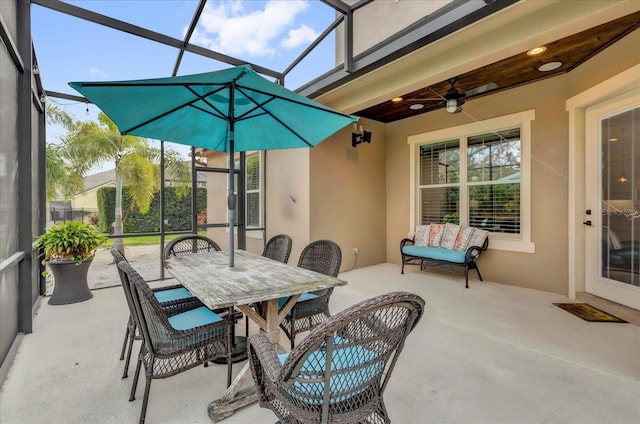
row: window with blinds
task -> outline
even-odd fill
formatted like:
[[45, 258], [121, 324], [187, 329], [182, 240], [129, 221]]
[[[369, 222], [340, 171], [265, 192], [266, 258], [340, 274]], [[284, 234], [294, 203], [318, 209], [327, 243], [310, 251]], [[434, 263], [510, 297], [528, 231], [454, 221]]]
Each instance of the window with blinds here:
[[420, 146], [419, 177], [419, 220], [421, 224], [444, 222], [469, 225], [486, 229], [495, 233], [519, 234], [521, 215], [520, 205], [521, 191], [520, 171], [522, 147], [519, 128], [511, 129], [444, 141]]
[[467, 141], [467, 171], [469, 218], [470, 225], [484, 228], [492, 232], [520, 234], [520, 176], [521, 148], [520, 129], [516, 128], [503, 131], [469, 137]]
[[420, 151], [420, 220], [421, 224], [444, 222], [459, 223], [460, 148], [460, 141], [456, 139], [439, 143], [421, 146]]
[[261, 221], [261, 179], [260, 154], [255, 154], [251, 155], [247, 154], [246, 161], [246, 222], [247, 228], [256, 227], [260, 227]]

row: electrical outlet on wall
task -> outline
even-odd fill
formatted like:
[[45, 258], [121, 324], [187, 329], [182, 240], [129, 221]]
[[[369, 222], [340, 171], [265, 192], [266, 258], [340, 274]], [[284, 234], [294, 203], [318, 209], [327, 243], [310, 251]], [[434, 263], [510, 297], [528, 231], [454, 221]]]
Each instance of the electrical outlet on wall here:
[[352, 250], [353, 254], [354, 255], [358, 255], [359, 251], [358, 247], [356, 246], [354, 246]]

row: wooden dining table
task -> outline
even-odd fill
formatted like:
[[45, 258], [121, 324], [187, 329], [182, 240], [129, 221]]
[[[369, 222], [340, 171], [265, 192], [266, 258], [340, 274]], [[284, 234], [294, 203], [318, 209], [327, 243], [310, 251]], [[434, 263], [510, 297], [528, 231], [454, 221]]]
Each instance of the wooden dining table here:
[[[346, 281], [309, 270], [284, 264], [243, 250], [235, 250], [235, 267], [229, 267], [229, 253], [221, 251], [197, 253], [169, 258], [167, 262], [168, 273], [210, 309], [217, 309], [234, 306], [250, 318], [279, 350], [286, 351], [280, 344], [280, 324], [302, 294], [308, 292], [344, 285]], [[233, 414], [235, 410], [260, 400], [261, 393], [258, 387], [247, 383], [251, 376], [247, 362], [222, 397], [210, 403], [208, 409], [209, 416], [215, 423]], [[279, 309], [277, 301], [281, 298], [288, 298], [287, 302]], [[257, 304], [261, 304], [261, 308], [252, 308]]]

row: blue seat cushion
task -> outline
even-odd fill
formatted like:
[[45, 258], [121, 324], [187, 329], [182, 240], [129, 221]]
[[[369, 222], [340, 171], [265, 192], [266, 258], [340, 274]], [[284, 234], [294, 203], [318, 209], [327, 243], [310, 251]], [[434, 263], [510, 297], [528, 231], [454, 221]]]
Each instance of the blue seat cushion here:
[[[373, 383], [383, 370], [384, 363], [376, 352], [359, 345], [349, 345], [347, 341], [337, 336], [334, 339], [334, 349], [331, 364], [332, 374], [329, 381], [331, 393], [348, 391], [367, 382]], [[312, 404], [321, 404], [324, 390], [324, 376], [326, 364], [326, 346], [310, 353], [300, 369], [300, 373], [288, 392], [293, 396], [299, 399]], [[331, 399], [331, 403], [341, 402], [359, 393], [365, 389], [360, 389]], [[284, 365], [289, 353], [278, 354], [279, 362]], [[353, 367], [359, 367], [352, 371], [338, 372]], [[303, 380], [313, 381], [308, 383]]]
[[[318, 297], [318, 296], [312, 293], [304, 293], [298, 298], [297, 302], [301, 302], [307, 300], [313, 299]], [[284, 305], [288, 299], [288, 297], [278, 298], [278, 309], [281, 309]], [[291, 315], [291, 311], [289, 311], [287, 315]]]
[[161, 290], [155, 291], [154, 294], [159, 303], [163, 303], [172, 301], [188, 299], [194, 296], [184, 287], [179, 288]]
[[205, 325], [219, 322], [223, 319], [221, 317], [205, 307], [200, 307], [169, 317], [168, 319], [171, 326], [177, 330], [186, 330]]
[[401, 251], [405, 254], [413, 256], [426, 258], [430, 259], [447, 261], [448, 262], [464, 264], [466, 251], [449, 249], [441, 247], [427, 247], [411, 245], [412, 246], [404, 246]]

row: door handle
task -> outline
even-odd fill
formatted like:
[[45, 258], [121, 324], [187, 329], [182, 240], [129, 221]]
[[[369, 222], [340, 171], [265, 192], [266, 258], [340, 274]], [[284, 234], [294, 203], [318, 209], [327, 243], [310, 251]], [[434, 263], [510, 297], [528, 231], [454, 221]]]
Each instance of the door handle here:
[[592, 224], [591, 220], [586, 220], [588, 221], [584, 221], [583, 224], [587, 226], [592, 226]]

